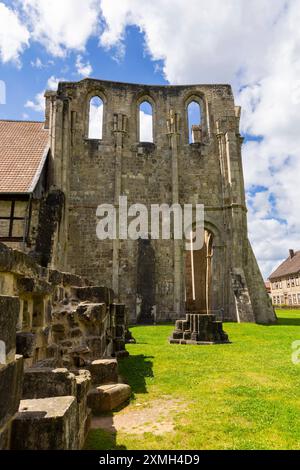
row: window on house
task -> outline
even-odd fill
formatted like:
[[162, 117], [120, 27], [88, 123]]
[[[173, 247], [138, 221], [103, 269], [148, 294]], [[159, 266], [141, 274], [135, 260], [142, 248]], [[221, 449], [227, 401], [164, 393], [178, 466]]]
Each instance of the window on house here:
[[288, 304], [291, 305], [292, 305], [292, 295], [289, 295], [288, 298]]
[[284, 296], [281, 296], [281, 305], [284, 305], [285, 304], [285, 300]]
[[298, 293], [297, 296], [298, 303], [300, 306], [300, 293]]
[[90, 100], [89, 111], [89, 118], [88, 139], [96, 139], [98, 140], [102, 139], [103, 131], [103, 102], [97, 95]]
[[153, 143], [154, 139], [153, 138], [153, 110], [152, 105], [147, 101], [145, 101], [140, 104], [139, 109], [139, 141], [142, 142], [148, 142]]
[[297, 298], [296, 294], [293, 294], [293, 303], [296, 304], [297, 304]]
[[293, 277], [291, 280], [291, 287], [295, 287], [295, 280]]
[[287, 287], [290, 288], [290, 280], [288, 278], [287, 283]]
[[189, 138], [189, 142], [190, 144], [197, 143], [201, 143], [202, 141], [202, 120], [201, 109], [200, 104], [194, 101], [193, 101], [189, 104], [187, 114], [188, 112], [188, 120]]
[[273, 304], [276, 304], [277, 303], [277, 299], [274, 295], [273, 300]]
[[28, 224], [26, 223], [27, 217], [28, 201], [16, 200], [10, 200], [0, 200], [0, 240], [5, 241], [13, 241], [17, 242], [22, 241], [27, 238], [28, 233]]

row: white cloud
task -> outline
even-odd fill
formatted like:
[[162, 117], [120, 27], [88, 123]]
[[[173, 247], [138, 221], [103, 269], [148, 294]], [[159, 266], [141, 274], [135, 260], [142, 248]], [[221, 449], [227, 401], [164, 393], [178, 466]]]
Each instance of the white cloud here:
[[[262, 141], [245, 143], [243, 154], [246, 186], [249, 192], [249, 233], [265, 277], [288, 253], [288, 248], [300, 249], [300, 220], [299, 215], [300, 186], [299, 182], [300, 166], [300, 0], [251, 0], [251, 2], [232, 0], [190, 0], [188, 4], [182, 0], [160, 0], [141, 2], [137, 0], [101, 0], [102, 11], [106, 24], [101, 36], [101, 44], [106, 47], [119, 47], [124, 42], [126, 26], [134, 24], [145, 34], [146, 49], [154, 60], [163, 60], [163, 69], [166, 79], [172, 84], [193, 83], [232, 83], [237, 102], [243, 106], [242, 129], [244, 133], [262, 136]], [[253, 191], [257, 185], [267, 187], [266, 191], [253, 196]]]
[[83, 76], [84, 77], [88, 77], [92, 74], [93, 70], [91, 64], [90, 65], [89, 61], [85, 62], [83, 61], [83, 57], [80, 55], [79, 54], [76, 58], [76, 64], [75, 64], [77, 71], [78, 74]]
[[80, 0], [18, 0], [19, 5], [24, 14], [33, 39], [43, 44], [51, 55], [62, 57], [66, 54], [68, 50], [76, 50], [83, 51], [90, 36], [96, 32], [100, 8], [97, 0], [85, 0], [84, 2]]
[[31, 66], [34, 68], [41, 69], [45, 67], [45, 66], [41, 60], [41, 59], [37, 57], [34, 61], [31, 61]]
[[47, 82], [46, 89], [36, 94], [34, 100], [29, 100], [24, 104], [25, 108], [29, 108], [38, 113], [43, 113], [45, 109], [45, 99], [44, 95], [46, 90], [53, 90], [53, 91], [57, 90], [58, 84], [60, 81], [64, 81], [66, 79], [62, 78], [58, 78], [54, 76], [50, 76]]
[[25, 103], [25, 107], [28, 108], [29, 108], [36, 112], [41, 113], [44, 111], [45, 107], [45, 103], [44, 92], [41, 92], [37, 94], [36, 95], [34, 99], [35, 100], [29, 100]]
[[22, 24], [16, 11], [9, 8], [1, 2], [0, 5], [0, 60], [5, 63], [11, 61], [13, 61], [19, 64], [19, 57], [23, 50], [28, 46], [30, 34], [26, 27]]
[[[280, 261], [288, 247], [300, 248], [300, 219], [298, 215], [300, 161], [300, 0], [225, 0], [190, 0], [188, 4], [183, 0], [154, 0], [142, 2], [138, 0], [50, 0], [15, 0], [19, 8], [18, 13], [0, 2], [0, 57], [3, 62], [18, 61], [20, 55], [31, 39], [40, 42], [53, 56], [65, 56], [69, 50], [77, 52], [76, 69], [81, 76], [89, 76], [92, 71], [89, 62], [85, 62], [82, 56], [89, 38], [99, 35], [101, 47], [117, 49], [117, 59], [124, 54], [126, 26], [136, 25], [145, 34], [145, 47], [151, 58], [163, 61], [163, 72], [167, 80], [172, 84], [230, 82], [233, 86], [237, 102], [243, 106], [242, 129], [244, 133], [262, 136], [262, 141], [245, 143], [243, 154], [246, 187], [249, 192], [249, 233], [265, 276], [273, 264]], [[40, 113], [44, 106], [42, 93], [38, 93], [34, 100], [27, 101], [26, 106]], [[264, 192], [253, 195], [253, 190], [258, 185], [268, 189]], [[264, 246], [259, 234], [265, 239], [269, 246]], [[144, 127], [149, 130], [146, 117]], [[21, 14], [23, 19], [23, 25], [19, 19]], [[268, 234], [269, 229], [277, 233]]]
[[58, 86], [59, 82], [65, 81], [65, 79], [63, 78], [58, 78], [52, 75], [48, 80], [47, 83], [47, 89], [49, 90], [56, 91]]

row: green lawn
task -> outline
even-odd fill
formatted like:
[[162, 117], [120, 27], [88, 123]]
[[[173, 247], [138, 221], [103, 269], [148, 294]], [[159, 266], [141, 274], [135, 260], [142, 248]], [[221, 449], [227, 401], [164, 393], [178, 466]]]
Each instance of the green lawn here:
[[168, 337], [173, 329], [173, 325], [163, 326], [133, 327], [132, 332], [137, 341], [136, 345], [127, 345], [131, 356], [120, 363], [120, 372], [133, 388], [133, 398], [130, 407], [134, 407], [136, 403], [147, 405], [162, 396], [167, 396], [175, 400], [180, 399], [186, 404], [174, 414], [175, 430], [159, 436], [149, 433], [142, 435], [132, 435], [129, 427], [128, 432], [119, 432], [114, 435], [98, 430], [91, 431], [87, 444], [87, 449], [124, 449], [165, 450], [180, 449], [184, 450], [201, 449], [300, 449], [300, 365], [294, 365], [291, 360], [291, 345], [293, 341], [300, 340], [300, 311], [277, 311], [279, 318], [279, 324], [275, 326], [262, 326], [250, 324], [224, 324], [232, 344], [226, 345], [204, 346], [181, 346], [168, 344]]

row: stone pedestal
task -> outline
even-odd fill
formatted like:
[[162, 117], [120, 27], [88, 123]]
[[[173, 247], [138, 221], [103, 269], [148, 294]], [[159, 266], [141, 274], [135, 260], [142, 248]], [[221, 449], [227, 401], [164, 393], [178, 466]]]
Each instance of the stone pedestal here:
[[97, 360], [92, 363], [90, 367], [90, 370], [92, 378], [92, 384], [103, 384], [118, 383], [118, 364], [116, 359], [100, 359], [102, 360]]
[[[24, 375], [23, 394], [23, 402], [25, 400], [28, 406], [32, 409], [33, 403], [37, 400], [40, 404], [47, 403], [39, 400], [60, 397], [71, 396], [76, 397], [77, 409], [72, 406], [72, 413], [75, 412], [76, 425], [74, 432], [77, 437], [77, 442], [73, 441], [74, 448], [79, 449], [83, 447], [89, 428], [91, 415], [90, 411], [87, 405], [87, 398], [91, 382], [91, 376], [89, 371], [85, 370], [76, 371], [76, 375], [65, 369], [57, 369], [53, 370], [45, 368], [46, 369], [27, 369]], [[37, 425], [38, 416], [36, 416], [35, 424]], [[74, 425], [74, 419], [70, 417]], [[49, 400], [50, 407], [52, 402]], [[15, 439], [19, 439], [16, 435]]]
[[6, 365], [0, 365], [0, 450], [9, 450], [11, 433], [12, 421], [15, 415], [18, 411], [19, 405], [21, 399], [22, 393], [23, 365], [23, 358], [20, 356], [15, 356], [15, 360]]
[[72, 396], [65, 397], [57, 397], [41, 399], [27, 400], [21, 401], [19, 411], [13, 421], [11, 447], [12, 450], [76, 450], [78, 446], [76, 398]]
[[177, 320], [176, 323], [175, 330], [170, 339], [170, 344], [194, 344], [198, 345], [211, 344], [216, 344], [229, 343], [228, 335], [224, 332], [222, 322], [216, 320], [216, 315], [212, 314], [188, 313], [185, 320]]
[[88, 394], [88, 407], [91, 408], [93, 414], [97, 415], [107, 411], [111, 411], [117, 408], [128, 400], [131, 395], [131, 388], [128, 384], [119, 383], [118, 370], [118, 364], [116, 359], [102, 359], [93, 362], [90, 367], [93, 387]]
[[115, 336], [114, 345], [115, 355], [117, 358], [121, 358], [128, 357], [129, 353], [126, 350], [125, 343], [126, 343], [125, 339], [126, 333], [126, 313], [124, 304], [112, 304], [111, 309], [113, 315], [115, 319]]
[[129, 400], [131, 393], [131, 387], [126, 384], [108, 384], [104, 385], [101, 385], [92, 390], [91, 391], [88, 396], [88, 405], [92, 410], [93, 414], [97, 416], [101, 413], [111, 411], [118, 408]]

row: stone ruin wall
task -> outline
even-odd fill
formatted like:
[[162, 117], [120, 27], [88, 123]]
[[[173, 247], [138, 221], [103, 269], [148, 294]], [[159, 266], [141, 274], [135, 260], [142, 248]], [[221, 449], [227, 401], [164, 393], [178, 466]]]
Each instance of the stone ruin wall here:
[[[89, 427], [91, 410], [102, 409], [108, 400], [107, 409], [130, 395], [130, 387], [126, 385], [117, 385], [118, 377], [116, 371], [117, 363], [116, 359], [105, 360], [101, 359], [126, 356], [125, 346], [126, 314], [124, 305], [114, 303], [114, 294], [110, 288], [93, 286], [86, 280], [78, 276], [40, 267], [27, 255], [0, 244], [0, 449], [82, 449]], [[103, 383], [103, 371], [108, 369], [107, 378], [116, 385], [110, 387], [108, 391], [96, 388]], [[112, 397], [110, 390], [114, 387]]]
[[[138, 320], [164, 321], [182, 318], [185, 314], [185, 287], [186, 283], [185, 262], [186, 254], [183, 241], [152, 240], [145, 244], [130, 240], [98, 241], [96, 234], [96, 208], [105, 202], [117, 206], [120, 194], [128, 196], [128, 204], [141, 203], [148, 207], [152, 204], [195, 203], [205, 204], [205, 226], [214, 236], [214, 260], [210, 307], [225, 320], [234, 321], [275, 322], [275, 315], [263, 290], [263, 281], [248, 241], [247, 221], [241, 152], [242, 140], [239, 129], [240, 109], [235, 106], [231, 86], [224, 85], [150, 86], [86, 79], [76, 83], [70, 82], [60, 83], [57, 92], [46, 92], [46, 123], [51, 133], [52, 185], [64, 193], [65, 201], [62, 220], [57, 234], [53, 260], [54, 266], [88, 277], [95, 283], [112, 286], [119, 300], [127, 305], [132, 323]], [[88, 119], [90, 98], [99, 96], [104, 103], [102, 140], [88, 139]], [[147, 100], [153, 108], [154, 143], [139, 142], [139, 105]], [[190, 145], [187, 113], [187, 106], [192, 101], [199, 103], [202, 113], [201, 141]]]

